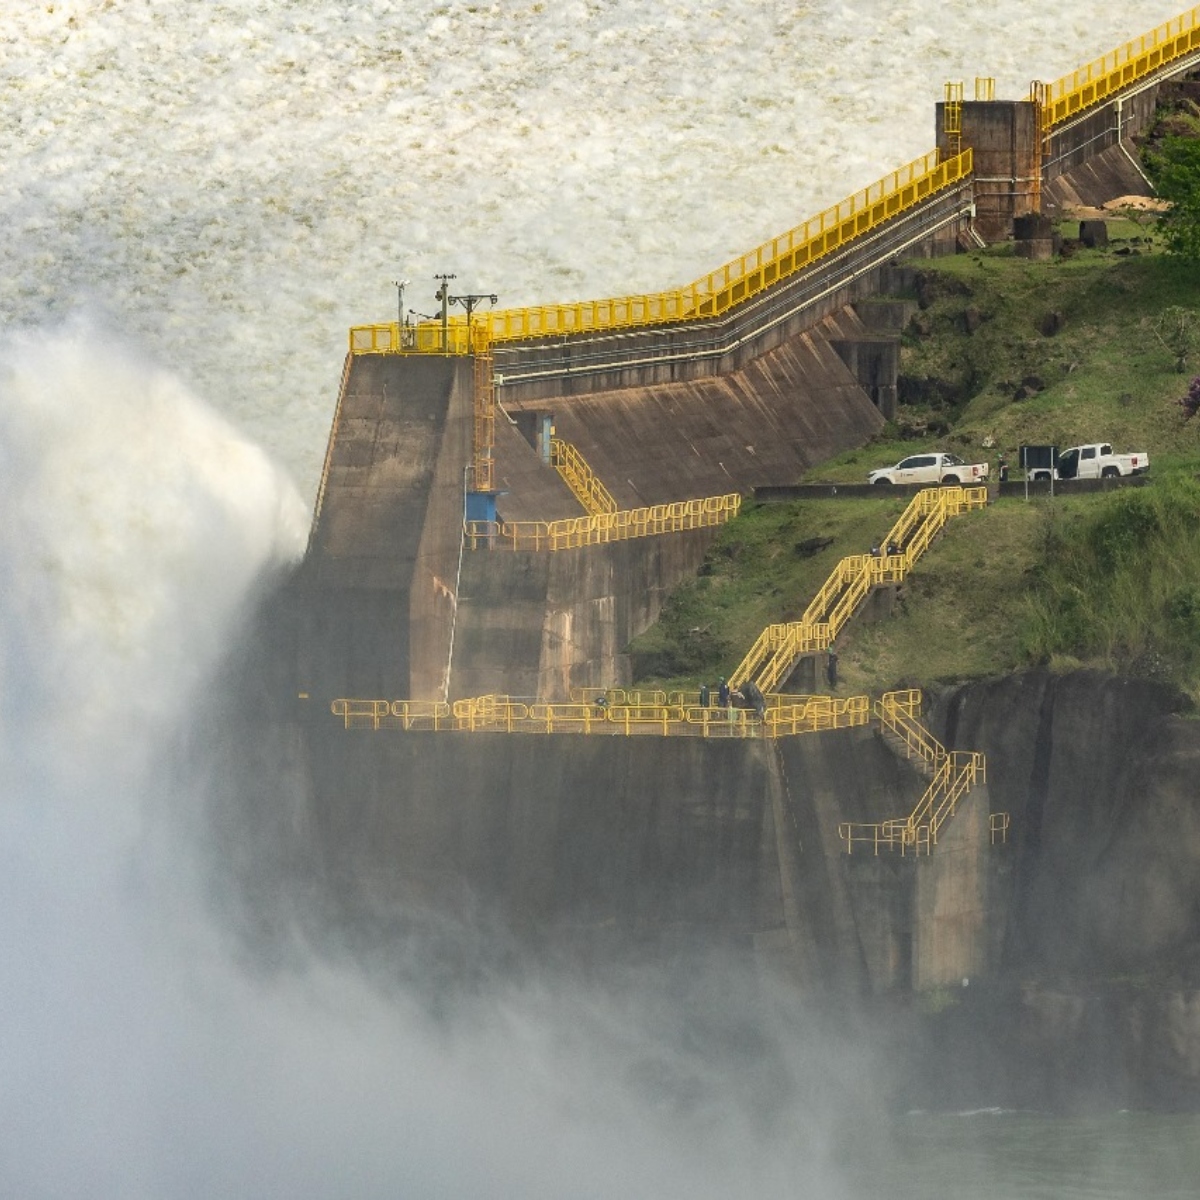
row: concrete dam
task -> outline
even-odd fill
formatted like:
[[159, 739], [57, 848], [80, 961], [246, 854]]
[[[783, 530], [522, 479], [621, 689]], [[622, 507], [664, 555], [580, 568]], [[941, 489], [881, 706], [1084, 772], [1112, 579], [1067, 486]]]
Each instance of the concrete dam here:
[[[807, 467], [868, 440], [894, 411], [904, 300], [890, 299], [909, 259], [1015, 237], [1019, 253], [1047, 254], [1054, 206], [1146, 190], [1128, 152], [1162, 88], [1200, 62], [1200, 26], [1169, 28], [1153, 61], [1130, 50], [1108, 76], [1051, 85], [1016, 103], [949, 92], [934, 116], [938, 146], [929, 156], [689, 288], [654, 296], [449, 318], [445, 280], [441, 321], [355, 327], [337, 402], [307, 555], [256, 627], [253, 680], [243, 685], [260, 772], [288, 777], [299, 799], [255, 813], [255, 849], [329, 914], [420, 912], [499, 922], [524, 945], [588, 957], [633, 947], [654, 955], [717, 942], [804, 988], [874, 1003], [955, 987], [972, 999], [912, 1035], [959, 1042], [964, 1097], [1004, 1047], [1014, 1102], [1053, 1090], [1046, 1050], [1086, 1056], [1090, 1040], [1119, 1028], [1126, 1058], [1108, 1073], [1124, 1099], [1200, 1103], [1200, 992], [1109, 996], [1090, 1007], [1065, 980], [1061, 996], [1011, 983], [1030, 964], [1116, 978], [1200, 951], [1200, 831], [1180, 783], [1200, 744], [1166, 693], [1129, 682], [1031, 677], [970, 686], [933, 705], [926, 762], [891, 724], [819, 690], [817, 669], [843, 621], [892, 589], [937, 536], [917, 515], [890, 559], [854, 562], [823, 608], [771, 633], [745, 680], [774, 664], [761, 711], [706, 709], [695, 698], [636, 695], [624, 647], [656, 619], [673, 587], [697, 572], [716, 531], [756, 487], [792, 484]], [[911, 826], [938, 772], [960, 754], [973, 755], [969, 784], [950, 794], [948, 815]], [[1154, 779], [1155, 820], [1129, 814], [1130, 780]], [[1165, 875], [1153, 870], [1166, 826], [1180, 848]], [[1114, 870], [1123, 882], [1115, 908], [1095, 882]], [[1032, 1012], [1038, 1033], [1016, 1035]]]

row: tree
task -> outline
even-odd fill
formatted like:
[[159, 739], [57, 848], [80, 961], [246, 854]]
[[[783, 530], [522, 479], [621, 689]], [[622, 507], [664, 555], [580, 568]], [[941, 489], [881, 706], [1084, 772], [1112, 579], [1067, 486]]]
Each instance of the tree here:
[[1200, 314], [1193, 310], [1177, 305], [1164, 308], [1153, 322], [1152, 327], [1154, 334], [1166, 350], [1173, 356], [1176, 370], [1181, 373], [1185, 372], [1200, 347]]
[[1156, 151], [1148, 155], [1146, 164], [1159, 196], [1170, 204], [1170, 208], [1159, 219], [1170, 252], [1189, 261], [1200, 262], [1200, 137], [1167, 136]]

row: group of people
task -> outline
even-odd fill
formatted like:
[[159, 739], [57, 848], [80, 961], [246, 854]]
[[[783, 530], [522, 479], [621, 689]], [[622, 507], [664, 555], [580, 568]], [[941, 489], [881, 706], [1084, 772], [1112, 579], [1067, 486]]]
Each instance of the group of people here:
[[[757, 714], [760, 720], [765, 717], [766, 703], [762, 691], [754, 681], [748, 681], [739, 689], [732, 688], [723, 675], [718, 681], [715, 694], [716, 706], [731, 713], [734, 708], [752, 708]], [[700, 705], [705, 708], [713, 706], [714, 693], [708, 684], [703, 684], [700, 689]]]
[[899, 555], [903, 552], [901, 547], [895, 540], [888, 540], [886, 544], [886, 549], [881, 548], [881, 544], [877, 543], [873, 544], [871, 550], [871, 556], [877, 558], [885, 555], [889, 557]]

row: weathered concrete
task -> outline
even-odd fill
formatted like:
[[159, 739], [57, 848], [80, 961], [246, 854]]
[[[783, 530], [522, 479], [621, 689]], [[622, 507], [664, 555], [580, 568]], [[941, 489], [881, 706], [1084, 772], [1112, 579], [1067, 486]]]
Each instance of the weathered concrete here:
[[1154, 190], [1137, 165], [1137, 146], [1127, 138], [1119, 144], [1105, 149], [1068, 172], [1056, 176], [1047, 184], [1043, 194], [1043, 212], [1050, 217], [1056, 217], [1065, 211], [1086, 208], [1102, 208], [1114, 200], [1128, 196], [1152, 196]]
[[502, 550], [468, 552], [463, 562], [451, 689], [453, 697], [503, 693], [552, 700], [568, 700], [572, 689], [583, 686], [625, 686], [632, 682], [626, 646], [654, 622], [675, 585], [696, 573], [718, 529], [710, 528], [549, 553], [516, 553]]
[[[973, 185], [976, 210], [975, 229], [989, 243], [1010, 237], [1014, 218], [1039, 210], [1041, 183], [1041, 151], [1036, 107], [1029, 101], [965, 101], [961, 107], [961, 145], [973, 151]], [[938, 147], [944, 152], [949, 151], [949, 136], [945, 131], [945, 104], [940, 102], [936, 108]]]
[[[874, 345], [879, 343], [848, 309], [822, 323], [820, 331], [799, 335], [740, 370], [719, 378], [625, 389], [529, 403], [531, 411], [553, 410], [558, 434], [578, 447], [620, 507], [635, 507], [794, 481], [808, 466], [869, 439], [885, 420], [832, 343]], [[507, 471], [506, 458], [498, 453], [499, 470]], [[523, 441], [513, 451], [533, 453]]]
[[438, 696], [442, 691], [448, 657], [463, 508], [464, 470], [471, 461], [472, 377], [470, 360], [361, 356], [352, 360], [331, 432], [326, 472], [305, 562], [295, 585], [305, 591], [302, 688], [321, 695]]
[[913, 985], [919, 992], [968, 979], [986, 978], [994, 967], [987, 933], [992, 916], [988, 893], [989, 863], [992, 848], [989, 829], [990, 793], [985, 784], [974, 786], [941, 829], [936, 850], [917, 864], [913, 957]]
[[1012, 814], [1011, 844], [1019, 875], [1001, 965], [1110, 977], [1166, 969], [1194, 971], [1200, 964], [1200, 811], [1195, 784], [1200, 756], [1200, 726], [1171, 713], [1181, 702], [1172, 690], [1146, 682], [1082, 673], [1061, 677], [1038, 672], [963, 689], [940, 700], [935, 714], [955, 742], [984, 751], [993, 767], [989, 781], [994, 807]]

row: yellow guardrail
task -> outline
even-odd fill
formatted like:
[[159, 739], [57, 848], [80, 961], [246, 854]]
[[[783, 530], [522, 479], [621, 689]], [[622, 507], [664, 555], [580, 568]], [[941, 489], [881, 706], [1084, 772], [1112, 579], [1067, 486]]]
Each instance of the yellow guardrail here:
[[478, 319], [469, 325], [464, 317], [450, 317], [445, 327], [438, 321], [421, 322], [415, 325], [401, 326], [396, 322], [351, 327], [349, 348], [352, 355], [365, 354], [421, 354], [459, 356], [468, 354], [486, 346], [486, 338], [473, 331], [472, 326], [478, 327]]
[[1011, 821], [1010, 814], [1006, 812], [992, 812], [989, 817], [989, 829], [992, 844], [1006, 844]]
[[[986, 783], [986, 759], [980, 752], [947, 751], [920, 722], [922, 695], [916, 688], [885, 693], [874, 705], [874, 711], [883, 729], [898, 736], [904, 745], [907, 756], [921, 758], [932, 769], [932, 778], [910, 815], [878, 822], [842, 822], [837, 830], [848, 854], [856, 845], [868, 845], [876, 855], [883, 849], [928, 854], [937, 842], [940, 829], [954, 814], [958, 804], [975, 784]], [[1007, 814], [990, 814], [991, 841], [1006, 840], [1009, 821]]]
[[448, 729], [454, 727], [451, 706], [443, 702], [407, 700], [373, 700], [337, 699], [331, 703], [331, 712], [344, 720], [345, 728], [398, 729]]
[[1049, 84], [1034, 82], [1030, 97], [1041, 105], [1043, 130], [1048, 130], [1136, 82], [1152, 75], [1171, 63], [1200, 50], [1200, 6], [1197, 6], [1081, 68]]
[[551, 463], [587, 512], [592, 515], [616, 513], [617, 506], [611, 495], [575, 446], [556, 437], [551, 439]]
[[493, 521], [464, 521], [465, 543], [468, 549], [508, 549], [522, 551], [555, 551], [602, 544], [665, 533], [724, 524], [738, 514], [742, 500], [739, 494], [722, 495], [636, 509], [596, 514], [548, 522], [540, 521], [509, 522]]
[[900, 547], [900, 553], [846, 556], [837, 564], [799, 621], [768, 625], [730, 676], [731, 686], [737, 687], [752, 678], [765, 693], [775, 688], [786, 676], [799, 655], [828, 650], [872, 589], [885, 584], [901, 582], [950, 516], [987, 506], [987, 489], [955, 487], [925, 489], [916, 495], [889, 532], [882, 545]]
[[646, 697], [616, 689], [583, 689], [584, 698], [555, 704], [497, 694], [445, 703], [376, 699], [337, 699], [330, 708], [348, 729], [448, 730], [548, 734], [694, 736], [708, 738], [777, 738], [861, 726], [870, 722], [870, 697], [771, 696], [762, 716], [750, 709], [688, 703], [677, 693], [672, 704], [659, 702], [660, 692]]
[[440, 320], [402, 327], [398, 323], [357, 326], [350, 330], [350, 354], [383, 353], [467, 354], [487, 343], [638, 327], [717, 317], [827, 256], [968, 175], [973, 171], [970, 149], [940, 162], [937, 150], [920, 157], [792, 229], [684, 287], [664, 292], [576, 303], [495, 310], [473, 316], [470, 327], [464, 318], [451, 318], [445, 327]]
[[928, 765], [930, 769], [936, 770], [947, 756], [947, 751], [920, 722], [922, 703], [922, 693], [916, 688], [885, 693], [874, 705], [874, 713], [884, 731], [891, 733], [903, 746], [907, 759], [917, 758]]

